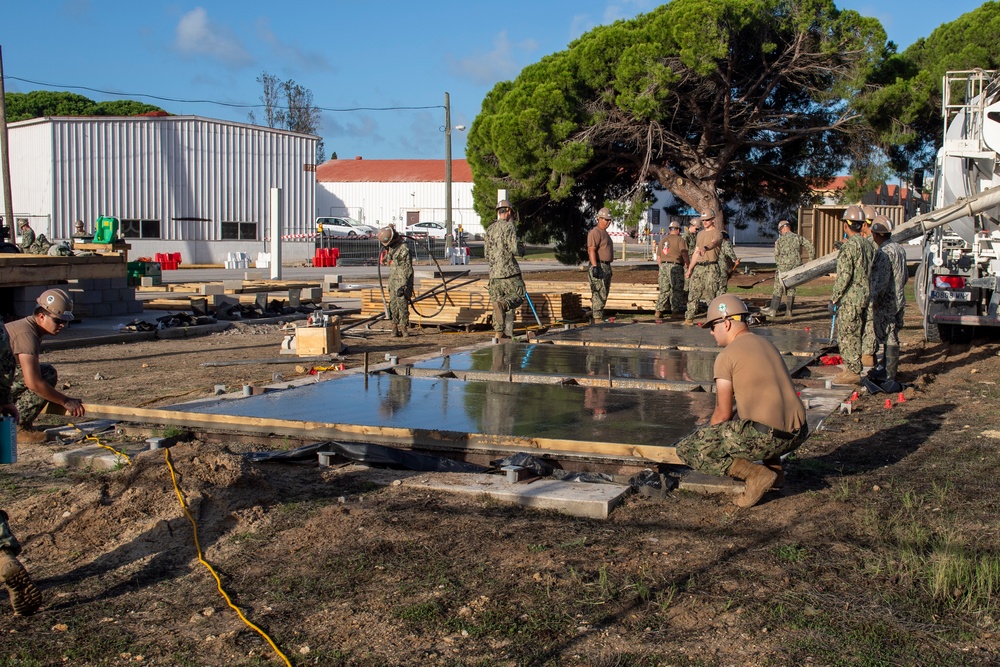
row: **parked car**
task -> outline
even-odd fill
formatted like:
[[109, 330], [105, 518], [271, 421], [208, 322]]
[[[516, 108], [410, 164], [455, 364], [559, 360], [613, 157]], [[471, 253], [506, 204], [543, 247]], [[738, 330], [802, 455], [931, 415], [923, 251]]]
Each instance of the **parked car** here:
[[376, 228], [346, 217], [324, 216], [316, 218], [317, 232], [322, 228], [322, 235], [328, 237], [345, 237], [352, 238], [362, 236], [369, 236], [373, 235], [377, 232]]
[[[439, 239], [443, 240], [446, 236], [446, 227], [444, 223], [434, 222], [419, 222], [407, 228], [406, 234], [425, 234], [430, 238]], [[469, 238], [469, 234], [463, 231], [461, 241], [466, 242]]]

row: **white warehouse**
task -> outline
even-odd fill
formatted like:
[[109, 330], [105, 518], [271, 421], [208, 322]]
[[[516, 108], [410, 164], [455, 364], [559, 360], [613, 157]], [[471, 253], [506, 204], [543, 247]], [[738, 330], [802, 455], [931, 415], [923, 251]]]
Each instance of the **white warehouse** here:
[[[446, 217], [445, 178], [445, 160], [364, 160], [359, 157], [352, 160], [334, 159], [319, 165], [316, 176], [317, 184], [316, 200], [318, 216], [346, 216], [377, 228], [391, 223], [402, 229], [418, 222], [438, 222], [443, 225]], [[485, 231], [480, 218], [473, 209], [471, 171], [465, 159], [454, 159], [452, 165], [452, 217], [455, 230], [461, 224], [464, 232], [475, 235]]]
[[[230, 252], [264, 252], [269, 221], [270, 189], [282, 189], [283, 234], [293, 235], [313, 232], [315, 213], [315, 159], [318, 136], [200, 117], [152, 115], [131, 117], [47, 117], [13, 123], [8, 127], [14, 216], [28, 218], [36, 234], [43, 233], [52, 241], [71, 237], [75, 220], [83, 220], [91, 231], [98, 215], [119, 218], [122, 234], [131, 245], [130, 258], [170, 252], [181, 252], [182, 263], [222, 263]], [[312, 244], [291, 244], [283, 252], [286, 259], [312, 256]], [[295, 246], [302, 246], [302, 253], [295, 253]]]

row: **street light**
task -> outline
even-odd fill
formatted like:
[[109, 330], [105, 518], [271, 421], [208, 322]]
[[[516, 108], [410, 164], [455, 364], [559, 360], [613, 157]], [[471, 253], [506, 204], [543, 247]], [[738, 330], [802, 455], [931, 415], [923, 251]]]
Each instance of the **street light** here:
[[446, 200], [445, 215], [446, 236], [445, 241], [446, 247], [453, 247], [454, 240], [453, 233], [452, 194], [452, 162], [451, 135], [452, 129], [463, 131], [467, 128], [463, 125], [451, 126], [450, 97], [449, 93], [445, 91], [445, 123], [444, 127], [445, 137], [445, 196]]

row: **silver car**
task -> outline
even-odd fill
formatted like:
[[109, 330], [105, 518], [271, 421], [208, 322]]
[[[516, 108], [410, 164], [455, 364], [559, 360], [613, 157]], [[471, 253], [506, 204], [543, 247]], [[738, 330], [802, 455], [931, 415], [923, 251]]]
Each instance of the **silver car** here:
[[317, 232], [322, 232], [323, 236], [332, 237], [351, 238], [375, 235], [377, 229], [369, 225], [366, 225], [347, 217], [326, 216], [322, 216], [317, 218], [316, 222], [317, 226]]

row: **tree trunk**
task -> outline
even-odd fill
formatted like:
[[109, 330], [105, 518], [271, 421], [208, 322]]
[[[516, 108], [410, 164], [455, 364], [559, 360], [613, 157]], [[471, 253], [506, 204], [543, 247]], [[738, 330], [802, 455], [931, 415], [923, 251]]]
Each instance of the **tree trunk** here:
[[722, 204], [716, 192], [715, 180], [695, 180], [684, 178], [668, 167], [657, 165], [650, 165], [649, 170], [656, 177], [658, 182], [666, 189], [700, 213], [709, 209], [715, 211], [718, 228], [724, 228]]

